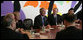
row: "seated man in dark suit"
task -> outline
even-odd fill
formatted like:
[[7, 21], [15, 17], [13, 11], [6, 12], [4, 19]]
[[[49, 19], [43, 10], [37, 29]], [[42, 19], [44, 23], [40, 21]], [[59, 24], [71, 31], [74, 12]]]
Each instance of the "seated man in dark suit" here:
[[56, 13], [58, 13], [58, 9], [56, 8], [53, 9], [53, 14], [52, 14], [48, 16], [48, 21], [51, 26], [59, 24], [61, 24], [62, 20], [61, 16]]
[[81, 30], [76, 28], [74, 23], [75, 19], [75, 15], [67, 15], [64, 17], [64, 21], [65, 29], [61, 31], [56, 34], [56, 39], [82, 39], [82, 31]]
[[43, 8], [41, 8], [40, 11], [40, 15], [36, 16], [34, 20], [34, 27], [32, 28], [37, 29], [38, 29], [42, 27], [43, 26], [47, 26], [48, 22], [47, 21], [47, 17], [45, 16], [46, 10]]
[[4, 26], [1, 30], [0, 28], [1, 35], [1, 39], [29, 39], [27, 35], [24, 34], [24, 35], [20, 33], [15, 32], [16, 27], [16, 23], [14, 19], [8, 15], [7, 14], [4, 18], [4, 22], [3, 20], [4, 24]]

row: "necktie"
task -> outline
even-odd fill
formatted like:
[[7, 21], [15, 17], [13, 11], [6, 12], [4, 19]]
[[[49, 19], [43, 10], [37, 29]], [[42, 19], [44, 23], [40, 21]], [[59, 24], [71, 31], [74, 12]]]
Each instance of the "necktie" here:
[[42, 19], [42, 23], [44, 26], [45, 17], [43, 17]]
[[57, 26], [57, 15], [54, 16], [54, 18]]

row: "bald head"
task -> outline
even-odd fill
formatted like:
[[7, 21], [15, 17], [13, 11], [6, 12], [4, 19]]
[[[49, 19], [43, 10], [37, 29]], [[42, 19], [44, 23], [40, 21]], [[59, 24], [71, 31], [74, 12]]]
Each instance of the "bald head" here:
[[14, 21], [15, 19], [15, 17], [13, 13], [9, 13], [5, 16], [7, 16], [13, 19]]

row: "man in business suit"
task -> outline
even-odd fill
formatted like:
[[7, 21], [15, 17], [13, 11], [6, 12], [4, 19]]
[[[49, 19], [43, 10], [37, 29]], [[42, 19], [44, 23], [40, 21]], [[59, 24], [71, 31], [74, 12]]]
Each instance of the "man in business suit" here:
[[48, 16], [48, 21], [51, 26], [59, 24], [61, 24], [62, 20], [61, 16], [56, 13], [58, 13], [58, 9], [56, 8], [53, 9], [53, 14], [52, 14]]
[[74, 23], [75, 19], [75, 15], [67, 15], [64, 17], [64, 21], [65, 29], [61, 31], [56, 34], [56, 39], [82, 39], [82, 31], [81, 30], [76, 28]]
[[[7, 14], [4, 18], [4, 22], [3, 20], [4, 26], [1, 30], [0, 28], [1, 36], [0, 40], [1, 39], [29, 39], [27, 35], [15, 32], [16, 27], [16, 23], [14, 19], [13, 20], [14, 16], [14, 15], [13, 14], [9, 14], [8, 16]], [[13, 15], [12, 18], [10, 15]]]
[[40, 9], [40, 14], [39, 15], [35, 17], [34, 22], [34, 27], [32, 28], [37, 29], [38, 29], [42, 27], [43, 26], [47, 26], [48, 22], [47, 21], [47, 17], [45, 16], [46, 10], [43, 8]]

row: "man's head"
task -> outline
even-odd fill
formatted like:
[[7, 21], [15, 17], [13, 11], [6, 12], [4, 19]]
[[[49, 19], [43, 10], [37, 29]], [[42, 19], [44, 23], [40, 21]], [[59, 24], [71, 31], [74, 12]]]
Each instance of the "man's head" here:
[[15, 19], [15, 17], [13, 13], [8, 13], [7, 16], [11, 17], [14, 21]]
[[70, 14], [74, 14], [74, 9], [72, 8], [70, 8], [68, 12]]
[[64, 20], [64, 25], [67, 26], [74, 23], [75, 19], [75, 15], [67, 15], [63, 18]]
[[40, 14], [43, 16], [45, 16], [46, 12], [46, 9], [42, 8], [40, 10]]
[[54, 15], [58, 13], [58, 9], [56, 7], [55, 9], [54, 7], [53, 12]]
[[13, 30], [17, 29], [16, 28], [16, 23], [14, 19], [9, 15], [9, 14], [5, 16], [4, 19], [4, 23], [5, 25], [4, 26], [9, 28]]
[[15, 19], [16, 21], [20, 20], [20, 14], [17, 10], [16, 12], [14, 12]]

